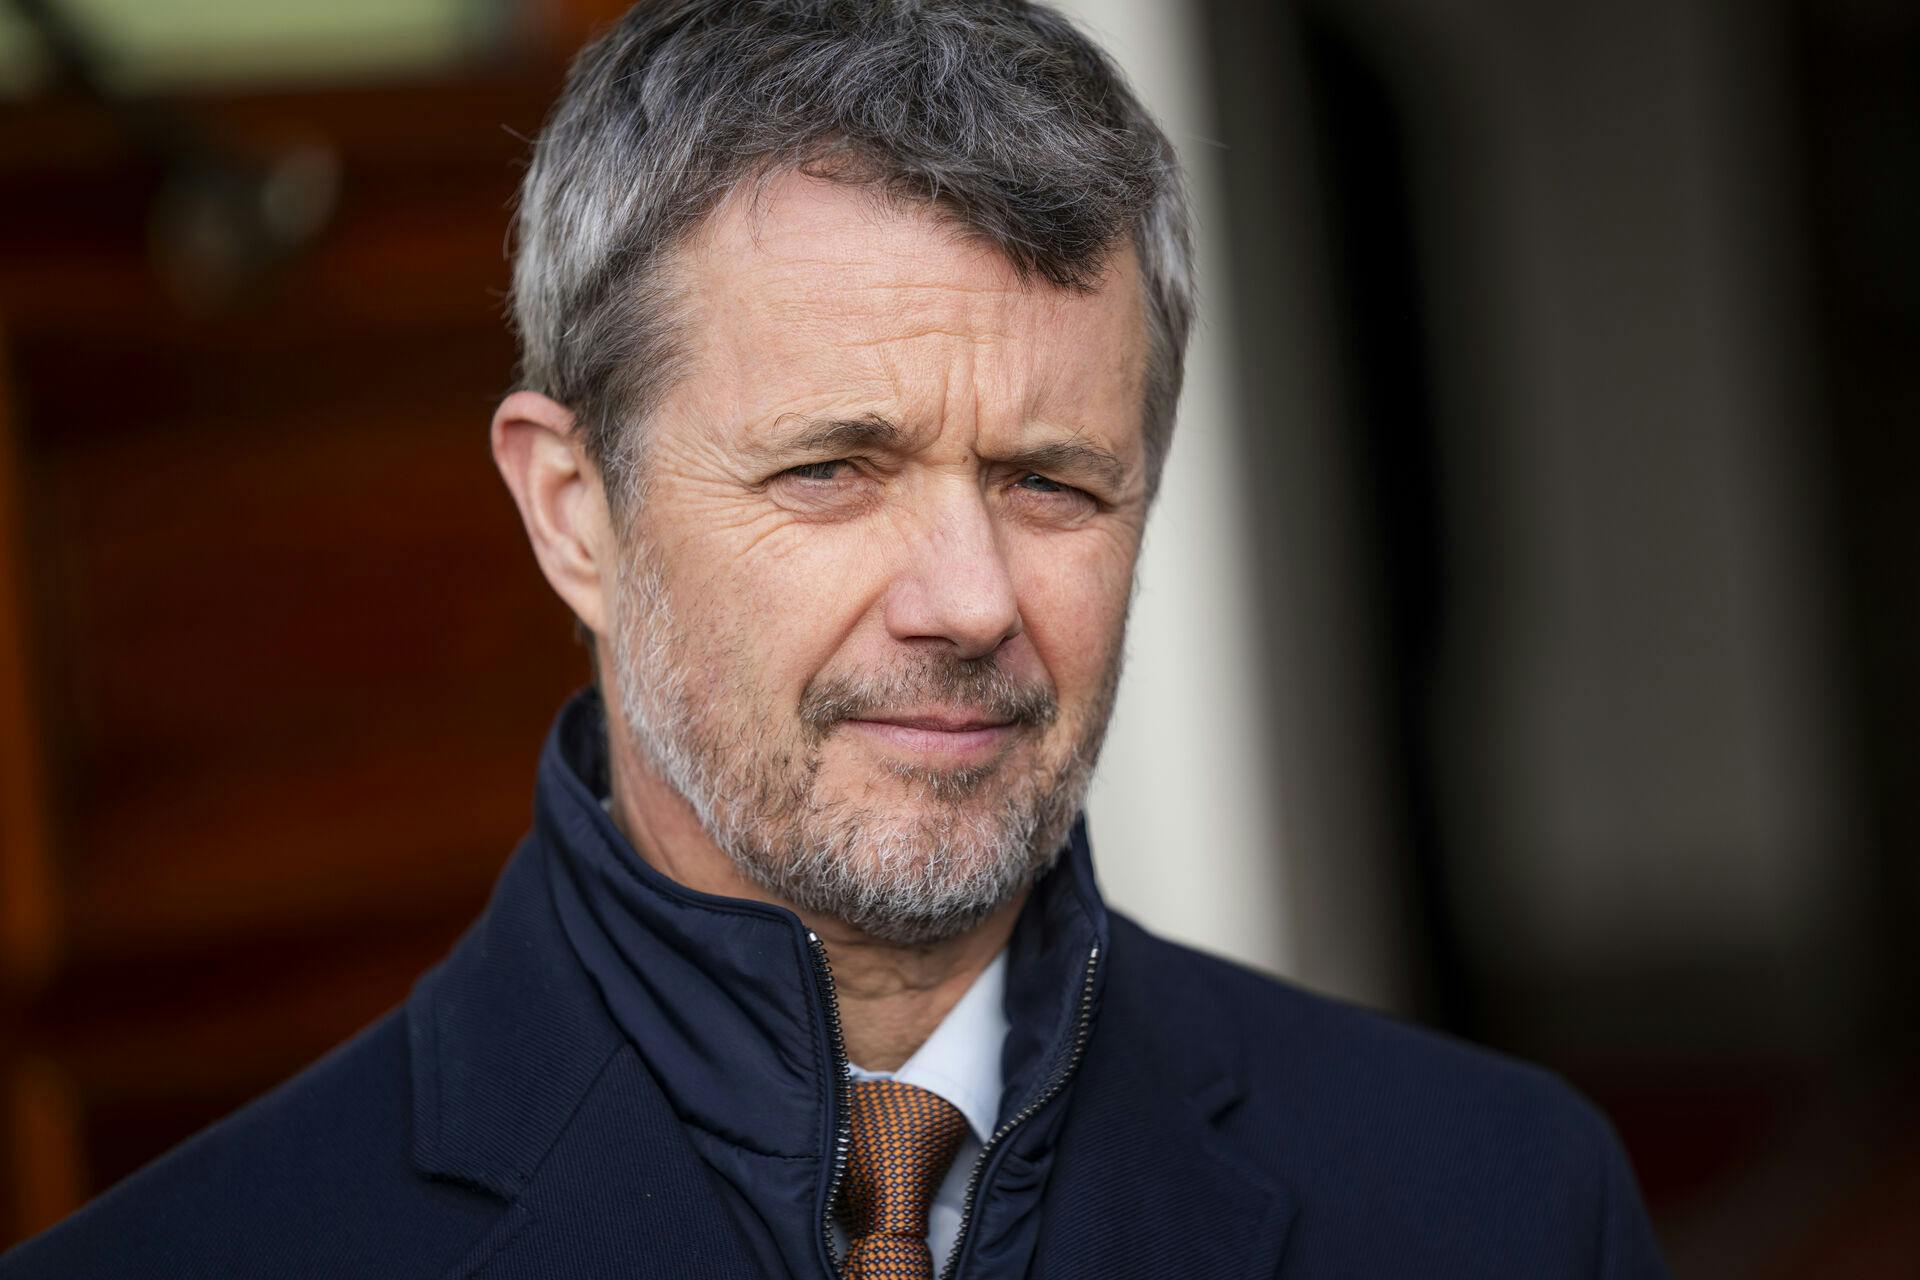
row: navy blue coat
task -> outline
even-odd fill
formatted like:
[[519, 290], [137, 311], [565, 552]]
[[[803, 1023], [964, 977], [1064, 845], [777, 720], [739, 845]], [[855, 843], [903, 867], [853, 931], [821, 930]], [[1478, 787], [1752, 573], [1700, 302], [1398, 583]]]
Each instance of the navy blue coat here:
[[[824, 1277], [832, 1265], [821, 1224], [835, 1173], [837, 1039], [831, 993], [804, 925], [780, 908], [695, 895], [650, 871], [597, 805], [605, 765], [598, 703], [584, 695], [564, 709], [542, 758], [533, 829], [507, 865], [486, 913], [401, 1006], [286, 1084], [158, 1160], [57, 1227], [0, 1258], [3, 1280], [97, 1277], [531, 1278]], [[990, 1144], [957, 1265], [960, 1276], [1106, 1280], [1116, 1277], [1655, 1277], [1665, 1275], [1626, 1161], [1604, 1118], [1553, 1075], [1169, 944], [1103, 907], [1094, 888], [1084, 827], [1027, 904], [1010, 948], [1004, 1140]]]

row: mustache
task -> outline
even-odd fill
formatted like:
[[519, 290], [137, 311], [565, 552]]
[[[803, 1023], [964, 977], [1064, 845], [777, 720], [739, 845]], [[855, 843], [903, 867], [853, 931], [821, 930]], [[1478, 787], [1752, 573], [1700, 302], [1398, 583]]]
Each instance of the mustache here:
[[1058, 716], [1058, 701], [1049, 687], [1013, 678], [990, 659], [962, 659], [948, 657], [909, 669], [878, 675], [843, 674], [811, 680], [802, 694], [799, 712], [801, 721], [816, 737], [822, 737], [835, 725], [848, 719], [863, 719], [933, 703], [990, 719], [1025, 726], [1045, 726]]

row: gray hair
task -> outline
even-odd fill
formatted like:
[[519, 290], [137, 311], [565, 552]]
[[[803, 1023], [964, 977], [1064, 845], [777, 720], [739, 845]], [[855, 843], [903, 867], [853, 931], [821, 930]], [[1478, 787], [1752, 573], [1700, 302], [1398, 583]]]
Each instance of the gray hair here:
[[1058, 11], [1022, 0], [644, 0], [578, 55], [533, 154], [516, 213], [511, 310], [521, 345], [520, 386], [545, 393], [574, 411], [616, 514], [640, 499], [642, 473], [632, 423], [642, 423], [682, 364], [667, 255], [739, 184], [792, 168], [873, 188], [888, 198], [932, 205], [996, 247], [1020, 274], [1066, 288], [1089, 289], [1123, 238], [1135, 246], [1147, 297], [1149, 344], [1143, 421], [1149, 495], [1155, 490], [1170, 441], [1194, 307], [1188, 212], [1175, 152], [1109, 59]]

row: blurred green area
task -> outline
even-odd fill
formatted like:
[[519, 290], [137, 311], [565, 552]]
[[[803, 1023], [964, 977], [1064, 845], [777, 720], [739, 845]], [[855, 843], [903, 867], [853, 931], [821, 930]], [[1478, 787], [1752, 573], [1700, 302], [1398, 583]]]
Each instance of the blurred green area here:
[[[109, 84], [126, 91], [174, 90], [259, 83], [280, 84], [390, 77], [457, 64], [498, 43], [514, 6], [507, 0], [57, 0], [58, 7], [87, 39]], [[22, 97], [47, 84], [53, 68], [34, 29], [8, 0], [0, 0], [0, 97]]]

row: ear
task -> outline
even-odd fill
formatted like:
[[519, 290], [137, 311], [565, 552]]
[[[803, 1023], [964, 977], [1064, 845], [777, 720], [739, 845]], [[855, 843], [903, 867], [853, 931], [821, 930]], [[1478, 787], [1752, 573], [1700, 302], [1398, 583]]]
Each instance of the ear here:
[[605, 635], [616, 565], [616, 548], [603, 485], [576, 432], [574, 414], [558, 402], [534, 391], [517, 391], [499, 405], [491, 423], [490, 440], [494, 460], [519, 509], [538, 564], [553, 589], [580, 620], [597, 635]]

